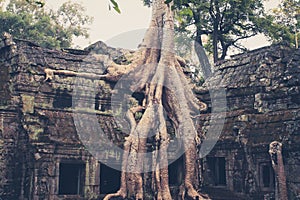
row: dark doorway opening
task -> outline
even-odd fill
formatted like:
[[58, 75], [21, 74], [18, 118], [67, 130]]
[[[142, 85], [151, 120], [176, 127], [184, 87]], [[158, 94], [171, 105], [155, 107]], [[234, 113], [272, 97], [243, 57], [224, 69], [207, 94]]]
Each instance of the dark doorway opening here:
[[170, 164], [168, 167], [169, 185], [172, 186], [178, 186], [182, 184], [183, 178], [183, 171], [184, 173], [183, 164], [183, 156], [180, 157], [180, 158]]
[[274, 188], [275, 184], [275, 178], [273, 169], [271, 165], [271, 163], [261, 163], [260, 166], [260, 182], [261, 187], [267, 189], [267, 188], [272, 189]]
[[85, 166], [84, 164], [63, 163], [60, 163], [59, 170], [59, 194], [66, 195], [79, 195], [83, 194], [84, 180], [84, 174], [83, 174]]
[[103, 164], [101, 164], [100, 167], [100, 194], [104, 194], [113, 193], [117, 192], [120, 187], [120, 182], [121, 172], [117, 170], [107, 166]]
[[209, 157], [207, 158], [208, 166], [209, 168], [213, 177], [214, 185], [217, 186], [225, 186], [227, 181], [226, 180], [226, 161], [224, 157]]

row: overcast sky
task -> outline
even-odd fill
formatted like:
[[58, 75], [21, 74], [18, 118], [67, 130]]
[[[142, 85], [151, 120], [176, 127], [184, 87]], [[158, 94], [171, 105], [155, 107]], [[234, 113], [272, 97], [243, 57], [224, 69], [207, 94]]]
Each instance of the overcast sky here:
[[[87, 40], [81, 39], [77, 39], [73, 42], [77, 45], [84, 47], [99, 40], [106, 41], [115, 36], [128, 32], [139, 29], [146, 29], [150, 21], [151, 9], [144, 6], [141, 0], [117, 0], [121, 9], [121, 14], [119, 14], [113, 10], [109, 11], [109, 0], [72, 0], [72, 2], [77, 2], [82, 4], [86, 8], [86, 12], [89, 16], [93, 16], [94, 18], [93, 24], [90, 27], [90, 38]], [[65, 0], [46, 0], [46, 4], [48, 7], [55, 8], [59, 7]], [[134, 39], [137, 40], [137, 36], [133, 36]]]
[[[151, 14], [151, 9], [144, 6], [141, 0], [117, 0], [121, 9], [121, 14], [116, 13], [114, 10], [109, 11], [109, 0], [72, 0], [72, 2], [81, 3], [86, 9], [87, 14], [94, 17], [94, 21], [90, 28], [90, 39], [84, 39], [81, 38], [74, 40], [75, 45], [82, 47], [85, 47], [97, 41], [101, 40], [111, 45], [126, 48], [136, 48], [141, 41], [145, 30], [148, 26]], [[259, 36], [245, 41], [247, 47], [252, 49], [267, 45], [266, 39], [263, 36]], [[46, 0], [46, 5], [51, 8], [58, 8], [61, 4], [68, 0]], [[276, 6], [280, 0], [267, 0], [266, 4], [268, 8]]]

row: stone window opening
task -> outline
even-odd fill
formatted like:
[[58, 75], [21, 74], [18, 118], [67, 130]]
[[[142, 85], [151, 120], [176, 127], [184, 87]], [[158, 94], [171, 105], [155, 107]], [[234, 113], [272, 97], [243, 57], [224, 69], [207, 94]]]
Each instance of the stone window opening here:
[[98, 111], [105, 112], [111, 109], [110, 106], [110, 100], [108, 99], [101, 98], [99, 94], [96, 94], [94, 100], [94, 109]]
[[73, 163], [60, 163], [59, 168], [59, 195], [81, 195], [83, 194], [84, 182], [84, 174], [85, 164]]
[[225, 157], [208, 157], [207, 160], [208, 167], [211, 173], [214, 186], [226, 186], [227, 182], [226, 177], [226, 162]]
[[65, 89], [62, 91], [59, 89], [58, 88], [54, 97], [53, 104], [54, 109], [55, 108], [59, 108], [63, 109], [64, 108], [71, 108], [72, 106], [72, 97], [67, 90], [68, 89]]
[[260, 183], [261, 189], [266, 190], [273, 190], [275, 186], [275, 178], [273, 168], [272, 169], [271, 163], [261, 163], [260, 166]]
[[121, 173], [120, 171], [112, 168], [104, 164], [100, 164], [100, 194], [106, 194], [113, 193], [117, 192], [120, 187], [120, 183]]
[[95, 104], [94, 109], [97, 110], [101, 110], [102, 108], [101, 104], [100, 103], [100, 98], [98, 94], [95, 96]]

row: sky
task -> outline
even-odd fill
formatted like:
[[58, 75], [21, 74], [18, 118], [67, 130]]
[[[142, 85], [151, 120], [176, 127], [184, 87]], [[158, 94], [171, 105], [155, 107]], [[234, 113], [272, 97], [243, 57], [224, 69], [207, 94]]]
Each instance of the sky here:
[[[144, 32], [148, 25], [150, 21], [151, 13], [151, 9], [144, 6], [141, 0], [117, 0], [121, 9], [121, 14], [119, 14], [113, 10], [109, 10], [109, 0], [72, 0], [72, 2], [76, 2], [82, 4], [86, 9], [86, 13], [94, 18], [93, 24], [90, 27], [90, 38], [87, 40], [81, 38], [74, 40], [74, 43], [82, 47], [85, 47], [91, 44], [100, 40], [106, 42], [110, 39], [116, 36], [125, 34], [132, 31], [131, 39], [133, 41], [127, 40], [121, 42], [125, 44], [119, 44], [119, 46], [123, 46], [124, 49], [127, 45], [128, 46], [136, 48], [142, 39]], [[46, 0], [46, 5], [51, 8], [56, 8], [60, 6], [60, 5], [67, 0]], [[139, 29], [141, 31], [134, 31]], [[128, 44], [133, 43], [135, 44]]]
[[[82, 48], [86, 47], [91, 44], [100, 40], [105, 42], [111, 46], [120, 47], [130, 49], [135, 49], [142, 39], [145, 31], [149, 24], [151, 15], [151, 9], [143, 5], [142, 0], [117, 0], [121, 9], [121, 14], [119, 14], [113, 10], [109, 10], [109, 0], [70, 0], [81, 4], [86, 8], [86, 13], [94, 18], [93, 24], [89, 26], [90, 39], [78, 38], [74, 40], [74, 46], [78, 46]], [[243, 42], [247, 48], [252, 49], [258, 48], [269, 44], [263, 35], [259, 35], [255, 37], [248, 39]], [[61, 4], [68, 0], [46, 0], [46, 5], [50, 8], [58, 8]], [[266, 0], [265, 5], [269, 9], [277, 5], [280, 0]]]

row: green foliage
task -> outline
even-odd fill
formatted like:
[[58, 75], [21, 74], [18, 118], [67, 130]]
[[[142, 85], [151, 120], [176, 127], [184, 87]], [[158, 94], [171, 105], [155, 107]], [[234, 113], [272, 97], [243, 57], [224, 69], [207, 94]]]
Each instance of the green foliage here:
[[[119, 9], [118, 3], [114, 0], [110, 0], [111, 4], [113, 5], [113, 9], [120, 14], [121, 12], [120, 7]], [[109, 7], [110, 8], [111, 8], [110, 4]]]
[[[174, 8], [176, 12], [177, 28], [180, 32], [195, 30], [191, 35], [197, 42], [206, 47], [209, 52], [213, 52], [215, 60], [224, 59], [230, 47], [241, 50], [246, 50], [239, 42], [243, 39], [245, 39], [253, 36], [262, 31], [255, 22], [263, 16], [264, 10], [262, 0], [213, 0], [209, 1], [205, 0], [174, 0]], [[203, 38], [207, 38], [208, 41], [204, 41]]]
[[[190, 32], [190, 37], [192, 38], [202, 45], [207, 48], [208, 51], [213, 53], [214, 57], [214, 61], [225, 58], [230, 47], [231, 48], [238, 49], [243, 51], [247, 49], [240, 44], [241, 40], [251, 37], [262, 31], [259, 26], [254, 22], [263, 17], [264, 13], [263, 0], [209, 0], [211, 1], [203, 0], [174, 0], [175, 18], [177, 22], [176, 27], [179, 32]], [[145, 5], [151, 5], [151, 0], [144, 0]], [[208, 41], [203, 41], [204, 37]]]
[[278, 8], [274, 9], [273, 8], [272, 14], [268, 16], [268, 18], [271, 22], [266, 31], [266, 33], [274, 43], [284, 43], [289, 45], [289, 46], [298, 48], [299, 47], [300, 37], [300, 0], [283, 0], [280, 4]]
[[17, 38], [30, 40], [44, 47], [51, 48], [64, 48], [72, 46], [72, 38], [81, 36], [88, 37], [86, 25], [90, 23], [93, 19], [84, 14], [84, 8], [79, 4], [68, 2], [62, 4], [60, 8], [55, 11], [50, 9], [46, 9], [43, 1], [21, 0], [10, 0], [6, 7], [1, 6], [0, 16], [1, 22], [0, 29], [0, 33], [8, 32]]

